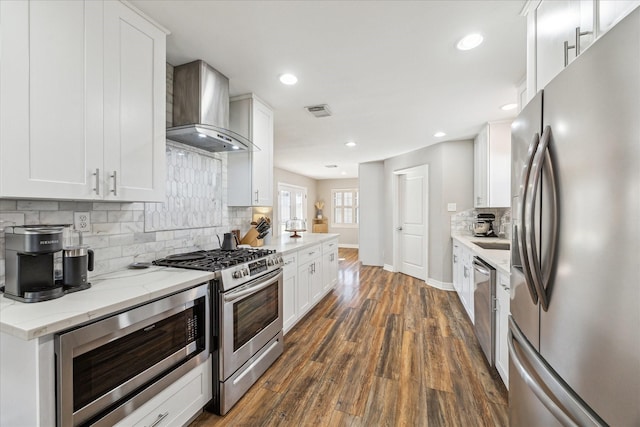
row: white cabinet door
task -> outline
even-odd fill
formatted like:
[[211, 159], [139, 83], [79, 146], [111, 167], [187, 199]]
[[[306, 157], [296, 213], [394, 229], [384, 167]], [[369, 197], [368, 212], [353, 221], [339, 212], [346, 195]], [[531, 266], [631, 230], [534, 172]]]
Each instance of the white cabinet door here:
[[105, 138], [104, 163], [105, 195], [107, 199], [134, 201], [163, 201], [165, 185], [165, 116], [166, 112], [165, 89], [166, 82], [165, 33], [127, 6], [119, 2], [104, 2], [105, 45], [104, 60], [105, 102]]
[[0, 2], [0, 46], [3, 56], [0, 69], [0, 197], [91, 200], [162, 201], [164, 197], [165, 133], [165, 32], [123, 3], [112, 1], [26, 1], [22, 2]]
[[231, 98], [230, 106], [230, 129], [252, 141], [259, 148], [253, 151], [228, 154], [228, 205], [233, 206], [273, 206], [273, 111], [254, 94]]
[[510, 197], [511, 149], [511, 121], [503, 122], [489, 122], [477, 136], [474, 142], [474, 207], [509, 207], [511, 202]]
[[633, 10], [640, 5], [640, 0], [599, 0], [598, 5], [599, 29], [598, 36], [600, 36], [610, 29], [625, 16], [629, 14]]
[[306, 262], [304, 263], [299, 263], [298, 270], [298, 282], [297, 305], [298, 316], [303, 316], [311, 307], [312, 296], [313, 270], [313, 262]]
[[[535, 55], [536, 67], [536, 91], [543, 89], [565, 66], [565, 62], [570, 63], [577, 56], [578, 50], [583, 51], [594, 41], [594, 0], [547, 0], [541, 2], [535, 12], [536, 38], [536, 51]], [[565, 59], [565, 41], [568, 47]], [[576, 35], [576, 29], [579, 29], [580, 35]]]
[[473, 255], [470, 250], [462, 247], [462, 266], [463, 274], [461, 299], [472, 323], [474, 323], [474, 292], [473, 269], [472, 263]]
[[336, 249], [323, 254], [322, 265], [322, 270], [323, 294], [326, 294], [328, 291], [336, 286], [338, 278], [338, 251], [336, 246]]
[[102, 6], [101, 2], [63, 1], [50, 2], [36, 1], [4, 2], [0, 3], [0, 38], [2, 57], [0, 66], [0, 197], [31, 198], [72, 198], [89, 199], [100, 197], [94, 192], [95, 182], [92, 172], [102, 164]]
[[461, 249], [460, 244], [455, 241], [453, 242], [452, 259], [452, 269], [453, 285], [455, 289], [459, 296], [462, 290], [462, 268]]
[[496, 368], [507, 388], [509, 383], [508, 379], [509, 371], [508, 332], [508, 317], [510, 310], [510, 280], [509, 275], [501, 272], [497, 273], [496, 296], [496, 303], [495, 342]]
[[297, 258], [296, 254], [283, 256], [283, 261], [284, 265], [283, 270], [283, 328], [285, 335], [296, 322], [298, 315], [297, 307], [298, 285], [298, 273]]

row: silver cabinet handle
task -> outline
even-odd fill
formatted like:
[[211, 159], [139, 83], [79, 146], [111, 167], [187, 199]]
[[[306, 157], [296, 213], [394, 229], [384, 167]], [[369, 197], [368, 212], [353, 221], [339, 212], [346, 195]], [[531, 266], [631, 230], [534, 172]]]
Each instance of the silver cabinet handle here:
[[95, 176], [95, 187], [92, 189], [97, 193], [95, 194], [100, 195], [100, 169], [98, 168], [96, 168], [94, 173], [91, 175]]
[[165, 412], [164, 414], [159, 414], [152, 424], [148, 427], [155, 427], [166, 418], [169, 414], [169, 412]]
[[[556, 247], [557, 239], [558, 209], [555, 176], [549, 152], [549, 146], [551, 129], [548, 125], [544, 130], [540, 143], [537, 149], [532, 162], [531, 173], [532, 177], [528, 186], [529, 195], [526, 202], [526, 215], [525, 220], [527, 232], [525, 238], [527, 244], [528, 258], [532, 278], [543, 310], [547, 311], [549, 304], [548, 284]], [[544, 261], [540, 260], [537, 248], [537, 244], [533, 222], [538, 188], [542, 174], [543, 166], [548, 173], [551, 205], [550, 232], [551, 241]], [[543, 267], [547, 267], [545, 273], [542, 272]]]
[[454, 255], [453, 258], [453, 262], [456, 263], [458, 262], [458, 258], [457, 255]]
[[255, 193], [256, 194], [255, 199], [255, 203], [259, 203], [259, 190], [256, 190]]
[[466, 279], [468, 276], [468, 269], [465, 265], [464, 268], [463, 274]]
[[114, 170], [112, 175], [109, 177], [113, 178], [113, 189], [110, 191], [115, 195], [113, 196], [117, 196], [117, 171]]
[[581, 51], [580, 41], [580, 37], [586, 35], [593, 33], [589, 31], [581, 31], [581, 27], [575, 27], [575, 44], [570, 46], [568, 41], [564, 41], [564, 68], [568, 65], [569, 60], [568, 55], [568, 51], [571, 49], [575, 49], [575, 55], [576, 57], [580, 55]]
[[519, 329], [510, 315], [509, 317], [509, 330], [508, 343], [510, 358], [519, 375], [538, 398], [563, 425], [570, 426], [587, 426], [600, 427], [608, 425], [601, 418], [581, 402], [580, 399], [547, 364], [534, 349]]

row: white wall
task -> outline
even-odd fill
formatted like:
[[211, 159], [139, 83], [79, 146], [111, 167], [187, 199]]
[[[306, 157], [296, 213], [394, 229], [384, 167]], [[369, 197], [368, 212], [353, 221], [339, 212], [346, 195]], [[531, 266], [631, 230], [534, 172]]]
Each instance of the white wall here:
[[[359, 232], [358, 227], [332, 227], [331, 222], [333, 218], [333, 213], [331, 210], [331, 189], [358, 189], [359, 185], [359, 180], [355, 178], [353, 179], [329, 179], [317, 181], [317, 197], [316, 201], [324, 202], [323, 216], [327, 218], [329, 223], [329, 233], [340, 233], [339, 245], [354, 247], [359, 246]], [[360, 213], [361, 219], [363, 212], [361, 208]]]
[[389, 265], [393, 265], [393, 235], [395, 228], [393, 221], [393, 171], [428, 164], [429, 168], [429, 278], [436, 282], [447, 284], [452, 282], [451, 259], [450, 216], [456, 212], [447, 212], [447, 203], [456, 203], [458, 211], [473, 208], [473, 140], [453, 141], [441, 143], [385, 160], [384, 165], [384, 220], [380, 231], [383, 235], [383, 263]]
[[384, 165], [383, 161], [364, 163], [359, 165], [360, 224], [359, 243], [359, 258], [363, 265], [383, 266], [384, 262], [384, 237], [381, 228], [383, 223], [385, 202], [384, 193], [385, 184]]

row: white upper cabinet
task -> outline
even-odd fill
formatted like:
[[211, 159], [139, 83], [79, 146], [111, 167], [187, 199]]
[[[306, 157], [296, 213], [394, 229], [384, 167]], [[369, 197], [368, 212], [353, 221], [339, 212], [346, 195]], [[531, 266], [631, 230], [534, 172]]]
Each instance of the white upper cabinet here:
[[273, 157], [274, 123], [273, 112], [269, 106], [254, 95], [250, 94], [231, 98], [230, 107], [230, 129], [252, 141], [259, 149], [237, 153], [229, 152], [228, 157], [228, 206], [273, 206]]
[[21, 1], [17, 2], [0, 2], [0, 47], [3, 56], [0, 69], [0, 197], [15, 198], [142, 201], [163, 199], [164, 184], [165, 68], [165, 32], [121, 2], [81, 1]]
[[510, 121], [504, 122], [488, 122], [474, 140], [474, 207], [510, 207], [511, 138]]
[[527, 18], [527, 101], [543, 88], [560, 72], [599, 37], [611, 28], [640, 4], [640, 0], [529, 0], [524, 8]]
[[543, 1], [536, 10], [537, 27], [536, 32], [537, 60], [537, 80], [536, 85], [538, 89], [542, 88], [583, 50], [593, 41], [593, 1], [577, 0], [554, 0], [550, 1]]
[[104, 36], [104, 100], [105, 104], [104, 115], [104, 178], [108, 181], [104, 194], [106, 199], [137, 201], [163, 201], [165, 188], [166, 110], [166, 33], [132, 9], [120, 2], [108, 1], [104, 5], [105, 21]]

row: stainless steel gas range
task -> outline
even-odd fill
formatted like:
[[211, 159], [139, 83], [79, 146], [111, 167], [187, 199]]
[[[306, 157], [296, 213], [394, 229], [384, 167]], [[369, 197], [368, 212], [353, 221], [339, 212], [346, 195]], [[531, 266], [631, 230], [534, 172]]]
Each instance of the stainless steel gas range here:
[[200, 251], [170, 256], [154, 261], [155, 265], [211, 271], [216, 272], [216, 277], [212, 283], [211, 332], [211, 349], [213, 360], [213, 399], [207, 409], [221, 415], [226, 414], [231, 408], [283, 352], [283, 339], [282, 292], [283, 288], [282, 257], [271, 250], [259, 249], [236, 249], [227, 251], [223, 250]]

